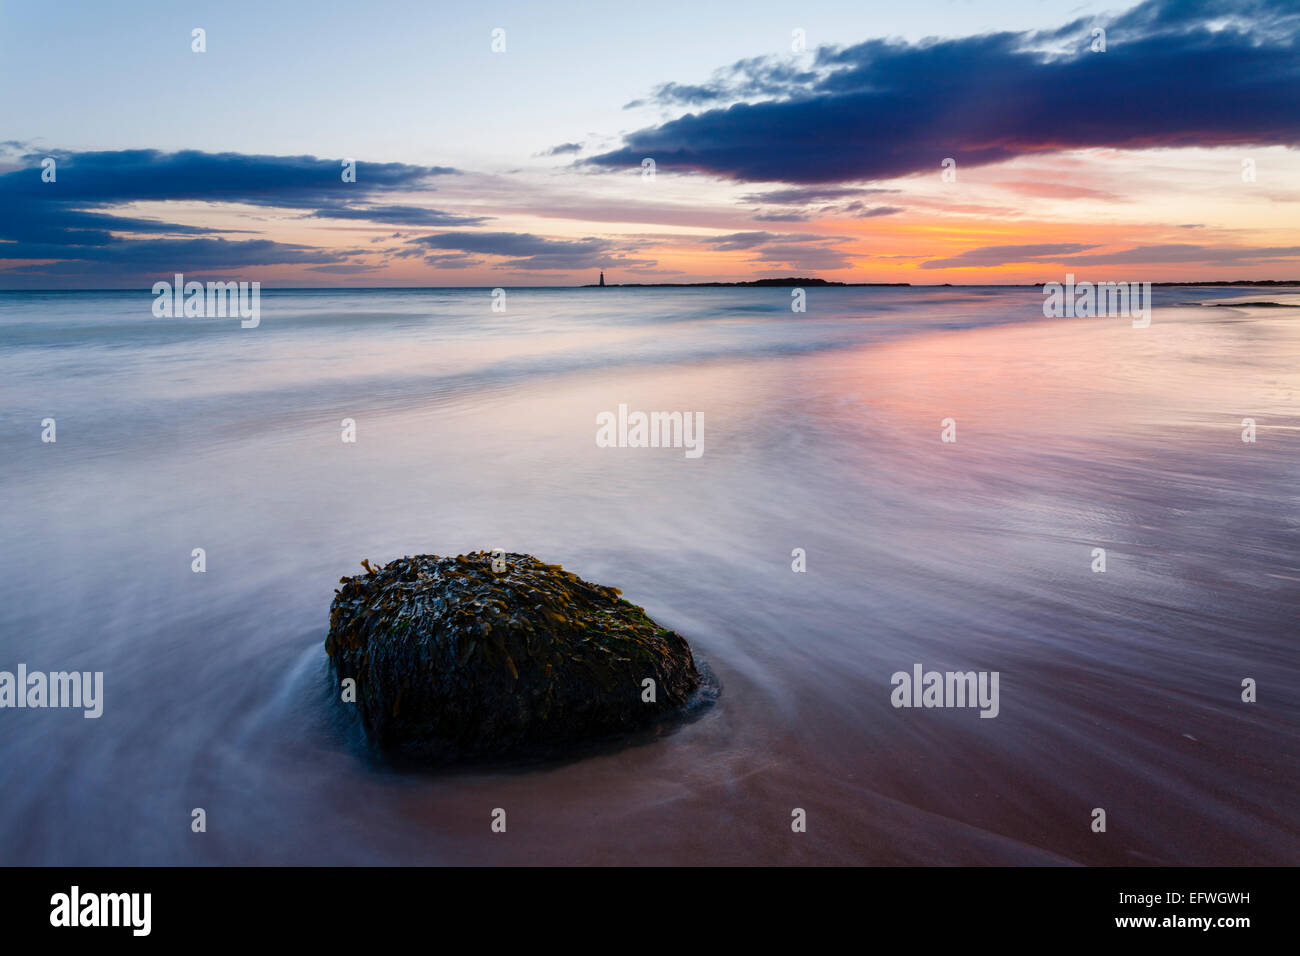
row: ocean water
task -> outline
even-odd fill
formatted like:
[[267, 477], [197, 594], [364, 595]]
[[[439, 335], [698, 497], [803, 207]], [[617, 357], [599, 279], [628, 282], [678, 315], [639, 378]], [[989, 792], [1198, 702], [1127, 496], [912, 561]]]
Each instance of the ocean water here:
[[[468, 863], [1294, 864], [1300, 861], [1300, 299], [1295, 290], [1158, 289], [1149, 329], [1120, 318], [1044, 319], [1037, 289], [995, 288], [809, 288], [806, 313], [791, 313], [789, 289], [512, 289], [499, 313], [488, 289], [263, 291], [259, 328], [230, 319], [155, 319], [149, 292], [0, 293], [0, 669], [103, 671], [103, 716], [53, 709], [0, 709], [0, 861], [9, 864]], [[375, 761], [331, 686], [323, 644], [334, 586], [363, 560], [497, 548], [527, 552], [613, 587], [685, 636], [722, 685], [715, 705], [664, 736], [556, 763], [414, 772]], [[596, 447], [596, 415], [619, 408], [703, 413], [703, 450]], [[891, 676], [914, 668], [999, 673], [999, 710], [893, 707]], [[490, 831], [495, 808], [507, 811], [507, 833]], [[206, 572], [191, 572], [192, 549], [206, 550]], [[206, 811], [206, 833], [190, 829], [194, 809]], [[794, 810], [806, 811], [807, 832], [791, 831]], [[343, 419], [355, 421], [356, 443], [342, 441]], [[1222, 307], [1232, 299], [1290, 307]]]

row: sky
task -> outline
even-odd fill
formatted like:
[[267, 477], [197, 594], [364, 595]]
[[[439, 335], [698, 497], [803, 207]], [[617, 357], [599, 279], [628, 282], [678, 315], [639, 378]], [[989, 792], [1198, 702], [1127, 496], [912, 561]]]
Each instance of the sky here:
[[1151, 0], [1138, 4], [932, 0], [897, 2], [414, 3], [3, 3], [0, 16], [0, 289], [146, 287], [179, 271], [194, 279], [257, 280], [272, 286], [525, 286], [631, 282], [727, 281], [793, 275], [851, 282], [976, 283], [1151, 280], [1300, 279], [1300, 7], [1292, 0]]

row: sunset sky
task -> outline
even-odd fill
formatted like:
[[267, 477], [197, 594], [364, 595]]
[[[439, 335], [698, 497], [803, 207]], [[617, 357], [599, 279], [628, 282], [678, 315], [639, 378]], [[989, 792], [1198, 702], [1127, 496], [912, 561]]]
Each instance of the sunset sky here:
[[[1000, 283], [1060, 280], [1066, 272], [1098, 280], [1300, 279], [1300, 11], [1295, 2], [1157, 0], [1133, 6], [1070, 2], [759, 3], [556, 3], [0, 3], [0, 275], [0, 288], [146, 287], [173, 273], [280, 285], [562, 286], [590, 282], [684, 282], [796, 275], [857, 282]], [[192, 52], [192, 29], [206, 30], [206, 52]], [[343, 182], [342, 160], [356, 160], [356, 182]], [[41, 180], [44, 159], [55, 159], [55, 182]], [[955, 181], [943, 179], [943, 159], [955, 159]], [[1094, 51], [1094, 28], [1105, 29], [1105, 51]], [[504, 30], [505, 50], [492, 50], [496, 28]]]

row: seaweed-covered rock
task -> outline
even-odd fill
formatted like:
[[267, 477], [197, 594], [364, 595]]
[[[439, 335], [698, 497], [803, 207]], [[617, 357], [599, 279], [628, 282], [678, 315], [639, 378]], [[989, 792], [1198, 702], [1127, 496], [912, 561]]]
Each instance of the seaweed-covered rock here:
[[681, 709], [699, 686], [700, 677], [686, 640], [652, 621], [641, 608], [621, 598], [619, 589], [598, 586], [526, 554], [477, 552], [452, 558], [428, 555], [400, 558], [379, 569], [362, 562], [368, 573], [343, 579], [332, 605], [326, 648], [340, 681], [355, 678], [359, 712], [371, 740], [383, 749], [439, 759], [506, 753], [597, 738], [642, 727]]

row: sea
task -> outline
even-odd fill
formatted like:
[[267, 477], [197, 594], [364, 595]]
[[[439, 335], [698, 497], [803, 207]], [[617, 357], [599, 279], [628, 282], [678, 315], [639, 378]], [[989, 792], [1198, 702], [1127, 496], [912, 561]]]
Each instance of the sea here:
[[[102, 710], [0, 706], [0, 864], [690, 864], [1239, 865], [1300, 863], [1300, 289], [1156, 287], [1149, 326], [1124, 316], [1046, 318], [1038, 287], [808, 287], [800, 304], [787, 288], [262, 289], [257, 327], [229, 318], [155, 317], [150, 290], [0, 293], [0, 671], [102, 673]], [[528, 553], [611, 587], [684, 636], [718, 687], [712, 705], [656, 735], [548, 761], [432, 768], [396, 767], [371, 750], [331, 676], [324, 645], [334, 588], [368, 561], [496, 549]], [[700, 450], [597, 441], [599, 420], [620, 409], [696, 416]], [[899, 674], [997, 674], [997, 708], [913, 705]]]

